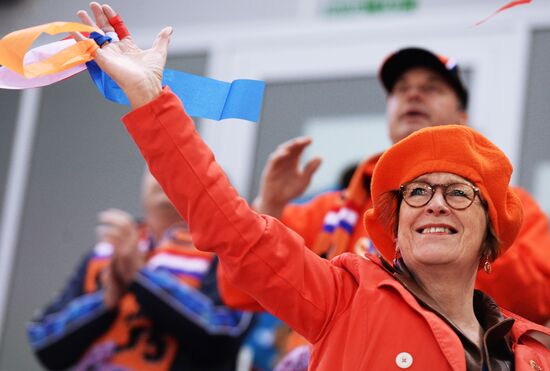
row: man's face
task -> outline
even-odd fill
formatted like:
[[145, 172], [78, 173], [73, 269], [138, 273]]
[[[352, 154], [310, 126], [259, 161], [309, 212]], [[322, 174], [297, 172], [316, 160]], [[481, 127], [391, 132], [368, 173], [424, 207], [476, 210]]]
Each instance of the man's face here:
[[390, 139], [394, 143], [414, 132], [425, 127], [450, 124], [467, 124], [467, 115], [461, 107], [458, 96], [444, 78], [437, 73], [425, 67], [416, 67], [408, 70], [398, 79], [387, 98], [387, 114]]

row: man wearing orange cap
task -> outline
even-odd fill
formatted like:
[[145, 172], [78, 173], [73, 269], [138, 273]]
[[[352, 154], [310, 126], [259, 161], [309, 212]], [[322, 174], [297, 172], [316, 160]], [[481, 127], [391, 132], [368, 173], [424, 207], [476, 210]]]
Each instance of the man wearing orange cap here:
[[[365, 160], [359, 166], [346, 190], [322, 194], [307, 204], [297, 205], [286, 205], [290, 200], [298, 196], [306, 189], [313, 174], [320, 164], [320, 159], [313, 159], [303, 169], [299, 167], [299, 157], [311, 140], [298, 138], [281, 145], [271, 156], [264, 172], [260, 192], [254, 203], [256, 210], [277, 217], [303, 237], [306, 245], [322, 256], [332, 257], [344, 252], [352, 251], [362, 255], [365, 251], [374, 252], [374, 247], [360, 220], [365, 211], [371, 207], [370, 184], [372, 173], [380, 155]], [[380, 79], [387, 93], [387, 117], [390, 140], [395, 143], [422, 128], [439, 125], [454, 124], [467, 124], [468, 93], [461, 80], [457, 64], [446, 58], [438, 56], [425, 49], [409, 48], [397, 51], [385, 60], [380, 71]], [[490, 275], [482, 271], [478, 274], [476, 286], [490, 295], [502, 306], [538, 323], [545, 324], [550, 318], [550, 232], [546, 215], [526, 191], [515, 186], [514, 190], [521, 200], [525, 211], [524, 221], [517, 239], [510, 250], [494, 264]], [[222, 278], [220, 284], [224, 298], [230, 305], [251, 309], [260, 309], [254, 302], [232, 287]]]

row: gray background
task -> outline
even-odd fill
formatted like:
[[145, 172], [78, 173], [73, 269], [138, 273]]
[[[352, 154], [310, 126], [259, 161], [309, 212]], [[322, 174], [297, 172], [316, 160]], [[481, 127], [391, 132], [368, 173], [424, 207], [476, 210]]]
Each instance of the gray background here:
[[543, 161], [550, 161], [550, 62], [550, 30], [546, 30], [538, 29], [533, 34], [531, 49], [531, 60], [529, 68], [528, 86], [526, 98], [525, 116], [522, 141], [522, 145], [520, 175], [520, 183], [530, 191], [534, 191], [535, 168]]
[[[261, 123], [259, 127], [256, 161], [254, 168], [251, 199], [258, 188], [261, 173], [269, 155], [279, 144], [289, 139], [303, 134], [303, 127], [309, 118], [336, 118], [340, 116], [371, 114], [385, 114], [385, 95], [376, 77], [362, 77], [328, 80], [312, 80], [306, 81], [267, 83], [264, 106]], [[342, 136], [346, 133], [337, 133]]]
[[2, 210], [4, 201], [4, 197], [3, 197], [6, 185], [6, 175], [8, 170], [9, 164], [10, 153], [12, 149], [12, 143], [15, 126], [15, 121], [17, 114], [20, 92], [12, 90], [0, 90], [0, 170], [0, 210]]

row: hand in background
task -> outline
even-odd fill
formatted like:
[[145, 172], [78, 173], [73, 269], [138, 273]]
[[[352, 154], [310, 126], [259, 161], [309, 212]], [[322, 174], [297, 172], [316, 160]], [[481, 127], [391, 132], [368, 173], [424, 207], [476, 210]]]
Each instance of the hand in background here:
[[306, 147], [310, 145], [312, 140], [306, 137], [299, 137], [290, 140], [280, 145], [270, 156], [263, 172], [260, 187], [260, 192], [254, 201], [253, 206], [258, 212], [280, 218], [283, 209], [289, 201], [301, 195], [307, 188], [311, 181], [313, 175], [319, 167], [322, 160], [318, 157], [313, 158], [302, 168], [299, 163], [302, 154]]
[[[139, 250], [139, 229], [133, 217], [129, 213], [116, 209], [110, 209], [99, 213], [98, 218], [99, 224], [96, 230], [99, 241], [111, 244], [113, 247], [113, 252], [109, 268], [105, 274], [107, 282], [120, 289], [125, 290], [134, 278], [138, 270], [144, 265], [145, 259], [144, 253]], [[113, 288], [113, 293], [120, 290]]]

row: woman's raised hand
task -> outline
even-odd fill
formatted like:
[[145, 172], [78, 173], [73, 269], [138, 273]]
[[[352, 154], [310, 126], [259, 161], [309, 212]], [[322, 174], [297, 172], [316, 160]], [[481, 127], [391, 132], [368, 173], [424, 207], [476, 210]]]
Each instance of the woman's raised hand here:
[[[120, 35], [120, 41], [105, 44], [96, 50], [95, 60], [100, 68], [112, 78], [126, 94], [133, 110], [151, 101], [160, 95], [162, 88], [162, 77], [167, 55], [167, 51], [172, 31], [172, 27], [166, 27], [159, 33], [150, 49], [142, 50], [137, 46], [130, 35]], [[108, 5], [101, 5], [96, 2], [92, 2], [89, 7], [95, 19], [95, 23], [85, 10], [78, 10], [77, 14], [83, 23], [98, 28], [103, 34], [119, 31], [108, 22], [118, 14]], [[76, 33], [75, 37], [79, 40], [84, 39], [82, 35]]]

